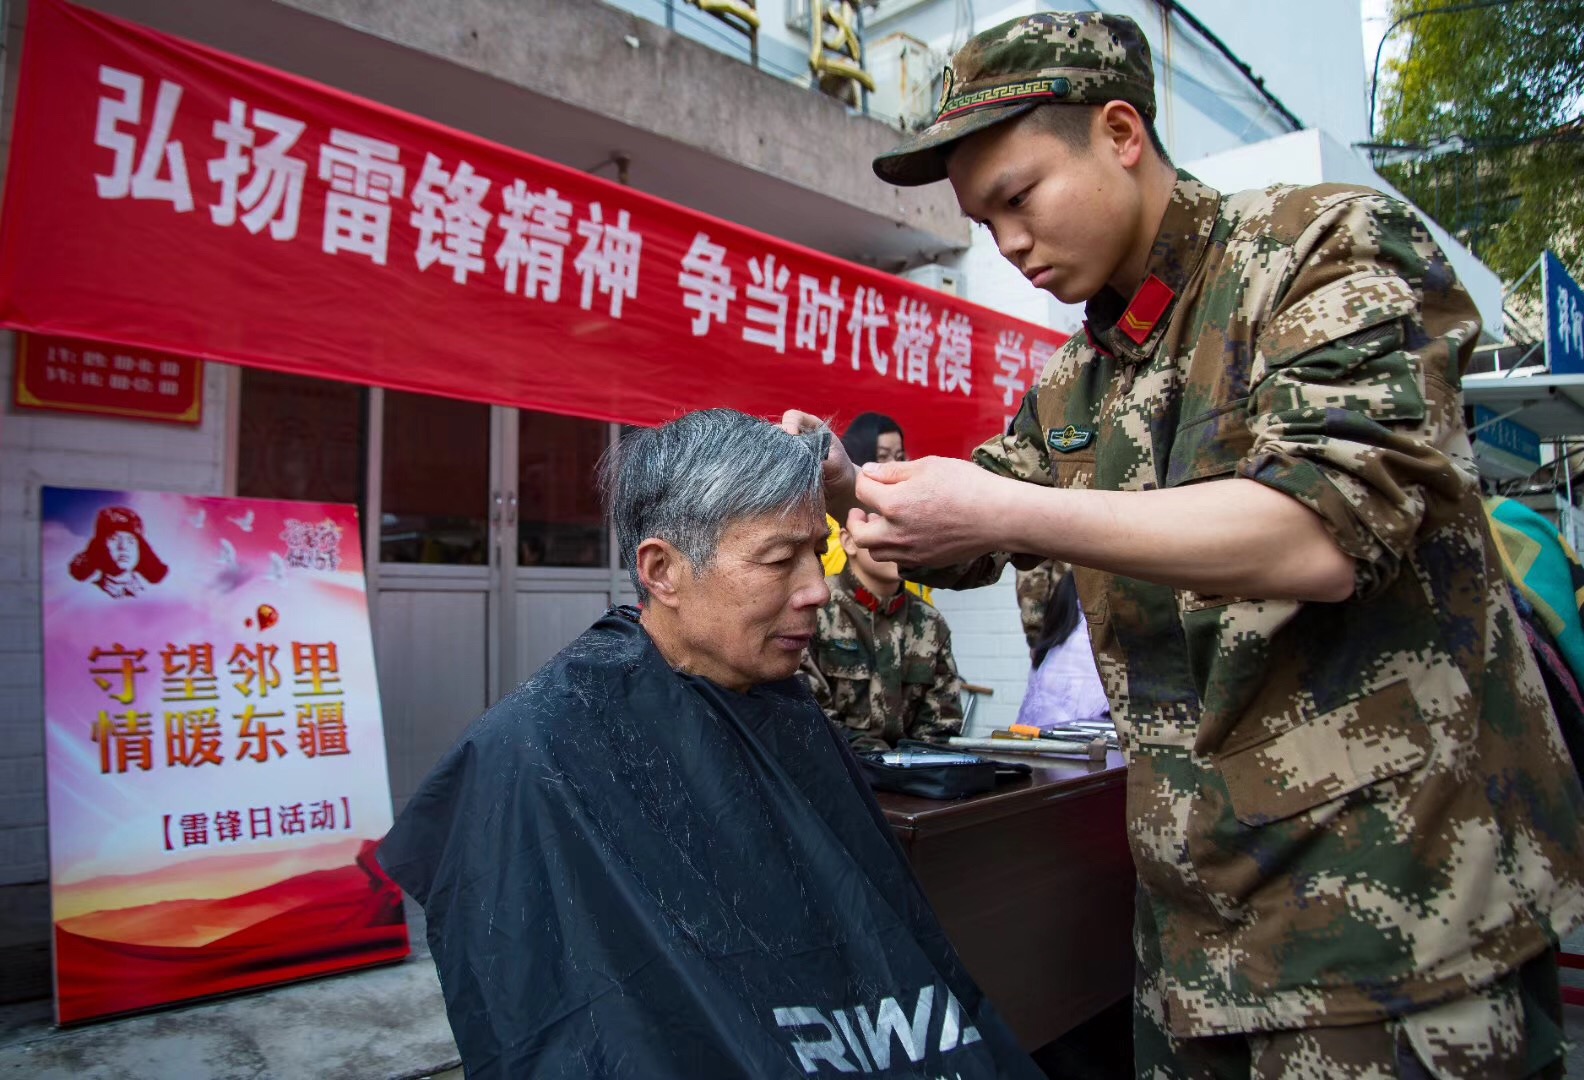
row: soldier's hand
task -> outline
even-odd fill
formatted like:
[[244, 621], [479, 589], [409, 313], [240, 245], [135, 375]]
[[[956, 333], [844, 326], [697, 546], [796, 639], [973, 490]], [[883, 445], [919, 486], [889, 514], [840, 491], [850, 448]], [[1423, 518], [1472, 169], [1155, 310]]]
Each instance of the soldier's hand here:
[[[840, 521], [849, 507], [855, 504], [854, 485], [856, 470], [847, 455], [841, 440], [833, 437], [822, 468], [822, 477], [826, 494], [827, 510]], [[790, 434], [800, 434], [815, 430], [824, 422], [820, 418], [798, 410], [788, 410], [782, 416], [780, 426]]]
[[855, 490], [859, 502], [875, 512], [853, 509], [846, 518], [846, 527], [856, 543], [880, 561], [893, 561], [908, 566], [946, 566], [974, 558], [995, 547], [980, 497], [982, 490], [996, 479], [965, 460], [929, 457], [911, 461], [868, 464], [858, 471]]

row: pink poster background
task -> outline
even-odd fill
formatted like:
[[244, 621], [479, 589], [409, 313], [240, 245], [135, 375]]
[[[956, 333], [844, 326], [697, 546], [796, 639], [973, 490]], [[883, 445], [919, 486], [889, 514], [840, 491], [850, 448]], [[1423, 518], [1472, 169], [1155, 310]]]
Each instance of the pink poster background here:
[[398, 958], [409, 951], [399, 893], [373, 862], [372, 847], [391, 825], [391, 802], [355, 507], [328, 504], [47, 488], [43, 492], [41, 560], [45, 646], [45, 723], [58, 1020], [68, 1022]]

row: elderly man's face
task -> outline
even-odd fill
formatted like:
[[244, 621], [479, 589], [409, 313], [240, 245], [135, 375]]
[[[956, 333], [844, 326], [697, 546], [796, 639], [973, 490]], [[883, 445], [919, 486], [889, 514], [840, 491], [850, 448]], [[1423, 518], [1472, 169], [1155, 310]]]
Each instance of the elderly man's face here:
[[728, 688], [743, 691], [758, 684], [792, 677], [815, 631], [817, 611], [830, 596], [819, 560], [829, 538], [823, 512], [777, 515], [740, 520], [727, 528], [711, 563], [696, 574], [679, 574], [675, 610], [688, 670]]

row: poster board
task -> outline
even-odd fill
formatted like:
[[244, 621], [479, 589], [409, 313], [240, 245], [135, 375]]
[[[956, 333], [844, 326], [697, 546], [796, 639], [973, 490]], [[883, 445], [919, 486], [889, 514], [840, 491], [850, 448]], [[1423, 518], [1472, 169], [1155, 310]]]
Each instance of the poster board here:
[[392, 824], [391, 802], [356, 509], [343, 505], [47, 487], [43, 489], [41, 552], [46, 753], [56, 1014], [69, 1023], [399, 959], [410, 951], [399, 890], [377, 866], [372, 849]]

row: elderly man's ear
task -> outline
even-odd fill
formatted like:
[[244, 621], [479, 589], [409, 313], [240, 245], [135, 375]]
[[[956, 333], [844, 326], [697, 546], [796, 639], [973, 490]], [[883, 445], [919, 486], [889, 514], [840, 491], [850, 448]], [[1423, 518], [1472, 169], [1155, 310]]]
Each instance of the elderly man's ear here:
[[682, 575], [691, 574], [690, 564], [673, 545], [659, 538], [649, 538], [641, 542], [636, 552], [636, 566], [639, 578], [651, 602], [675, 609], [679, 602], [678, 586]]

